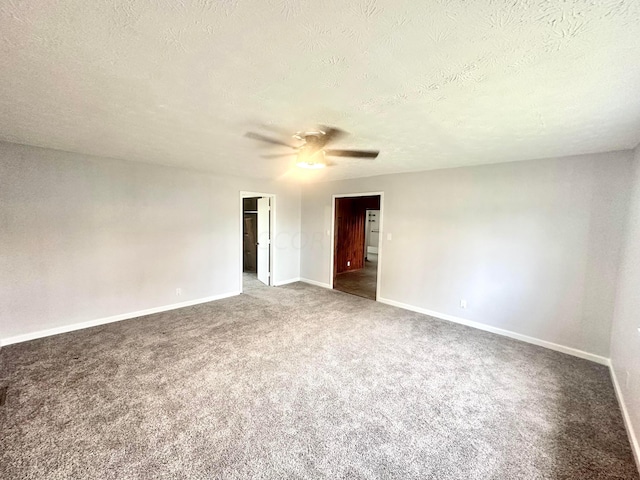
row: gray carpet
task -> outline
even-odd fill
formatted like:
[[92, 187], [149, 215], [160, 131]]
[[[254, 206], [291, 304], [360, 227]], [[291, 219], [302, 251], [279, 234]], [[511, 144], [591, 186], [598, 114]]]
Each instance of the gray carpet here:
[[2, 348], [0, 354], [2, 385], [8, 385], [6, 404], [0, 408], [0, 479], [247, 479], [288, 478], [465, 479], [638, 479], [607, 368], [573, 357], [337, 292], [299, 283], [272, 289], [253, 283], [238, 297]]

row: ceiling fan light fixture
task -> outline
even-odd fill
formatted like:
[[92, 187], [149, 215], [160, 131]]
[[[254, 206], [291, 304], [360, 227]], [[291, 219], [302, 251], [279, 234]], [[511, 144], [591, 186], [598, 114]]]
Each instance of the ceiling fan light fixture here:
[[300, 161], [295, 164], [300, 168], [311, 169], [318, 169], [325, 168], [326, 164], [321, 162], [305, 161]]
[[309, 155], [302, 148], [299, 153], [296, 161], [296, 165], [300, 168], [311, 169], [321, 169], [326, 167], [325, 153], [322, 149]]

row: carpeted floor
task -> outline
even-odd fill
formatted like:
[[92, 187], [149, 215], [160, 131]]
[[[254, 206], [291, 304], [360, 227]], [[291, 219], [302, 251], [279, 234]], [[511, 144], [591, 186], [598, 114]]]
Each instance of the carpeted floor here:
[[245, 293], [233, 298], [2, 348], [0, 354], [1, 385], [8, 385], [6, 404], [0, 408], [0, 479], [268, 479], [273, 478], [440, 479], [639, 479], [606, 367], [524, 343], [337, 292], [299, 283], [277, 288], [245, 284]]
[[253, 289], [258, 288], [265, 287], [265, 284], [258, 280], [257, 275], [254, 273], [243, 272], [243, 292], [247, 293], [246, 292]]
[[365, 262], [365, 267], [361, 269], [342, 273], [337, 275], [334, 281], [334, 289], [347, 293], [375, 300], [376, 296], [377, 270], [377, 255], [370, 255], [370, 260]]

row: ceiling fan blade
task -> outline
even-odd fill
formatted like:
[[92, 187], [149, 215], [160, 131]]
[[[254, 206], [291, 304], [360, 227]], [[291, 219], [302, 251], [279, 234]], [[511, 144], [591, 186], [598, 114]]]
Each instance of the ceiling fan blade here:
[[282, 141], [275, 139], [259, 134], [252, 132], [246, 132], [245, 137], [256, 140], [268, 143], [285, 146], [290, 148], [295, 149], [296, 147]]
[[277, 154], [261, 155], [262, 158], [277, 158], [295, 155], [297, 154], [294, 152], [292, 153], [285, 153]]
[[291, 137], [292, 135], [291, 131], [288, 130], [275, 125], [270, 123], [262, 123], [258, 125], [261, 129], [267, 130], [272, 133], [274, 133], [280, 136], [283, 136], [287, 138]]
[[360, 158], [375, 158], [379, 155], [379, 151], [371, 151], [349, 150], [323, 150], [327, 156], [349, 157]]
[[349, 134], [348, 133], [340, 129], [333, 127], [320, 125], [319, 128], [326, 134], [322, 137], [323, 145], [336, 140]]

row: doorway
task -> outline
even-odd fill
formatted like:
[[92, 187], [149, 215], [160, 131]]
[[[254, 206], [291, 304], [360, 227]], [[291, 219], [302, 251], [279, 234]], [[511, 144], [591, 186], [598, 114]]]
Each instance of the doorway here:
[[333, 199], [333, 232], [334, 244], [332, 254], [332, 288], [347, 293], [370, 299], [376, 300], [379, 292], [380, 250], [380, 236], [382, 221], [382, 192], [373, 194], [359, 194], [335, 195]]
[[242, 291], [272, 285], [272, 267], [274, 262], [272, 244], [272, 239], [274, 227], [275, 205], [275, 195], [246, 192], [241, 192], [241, 208], [242, 212], [241, 225], [241, 283]]

